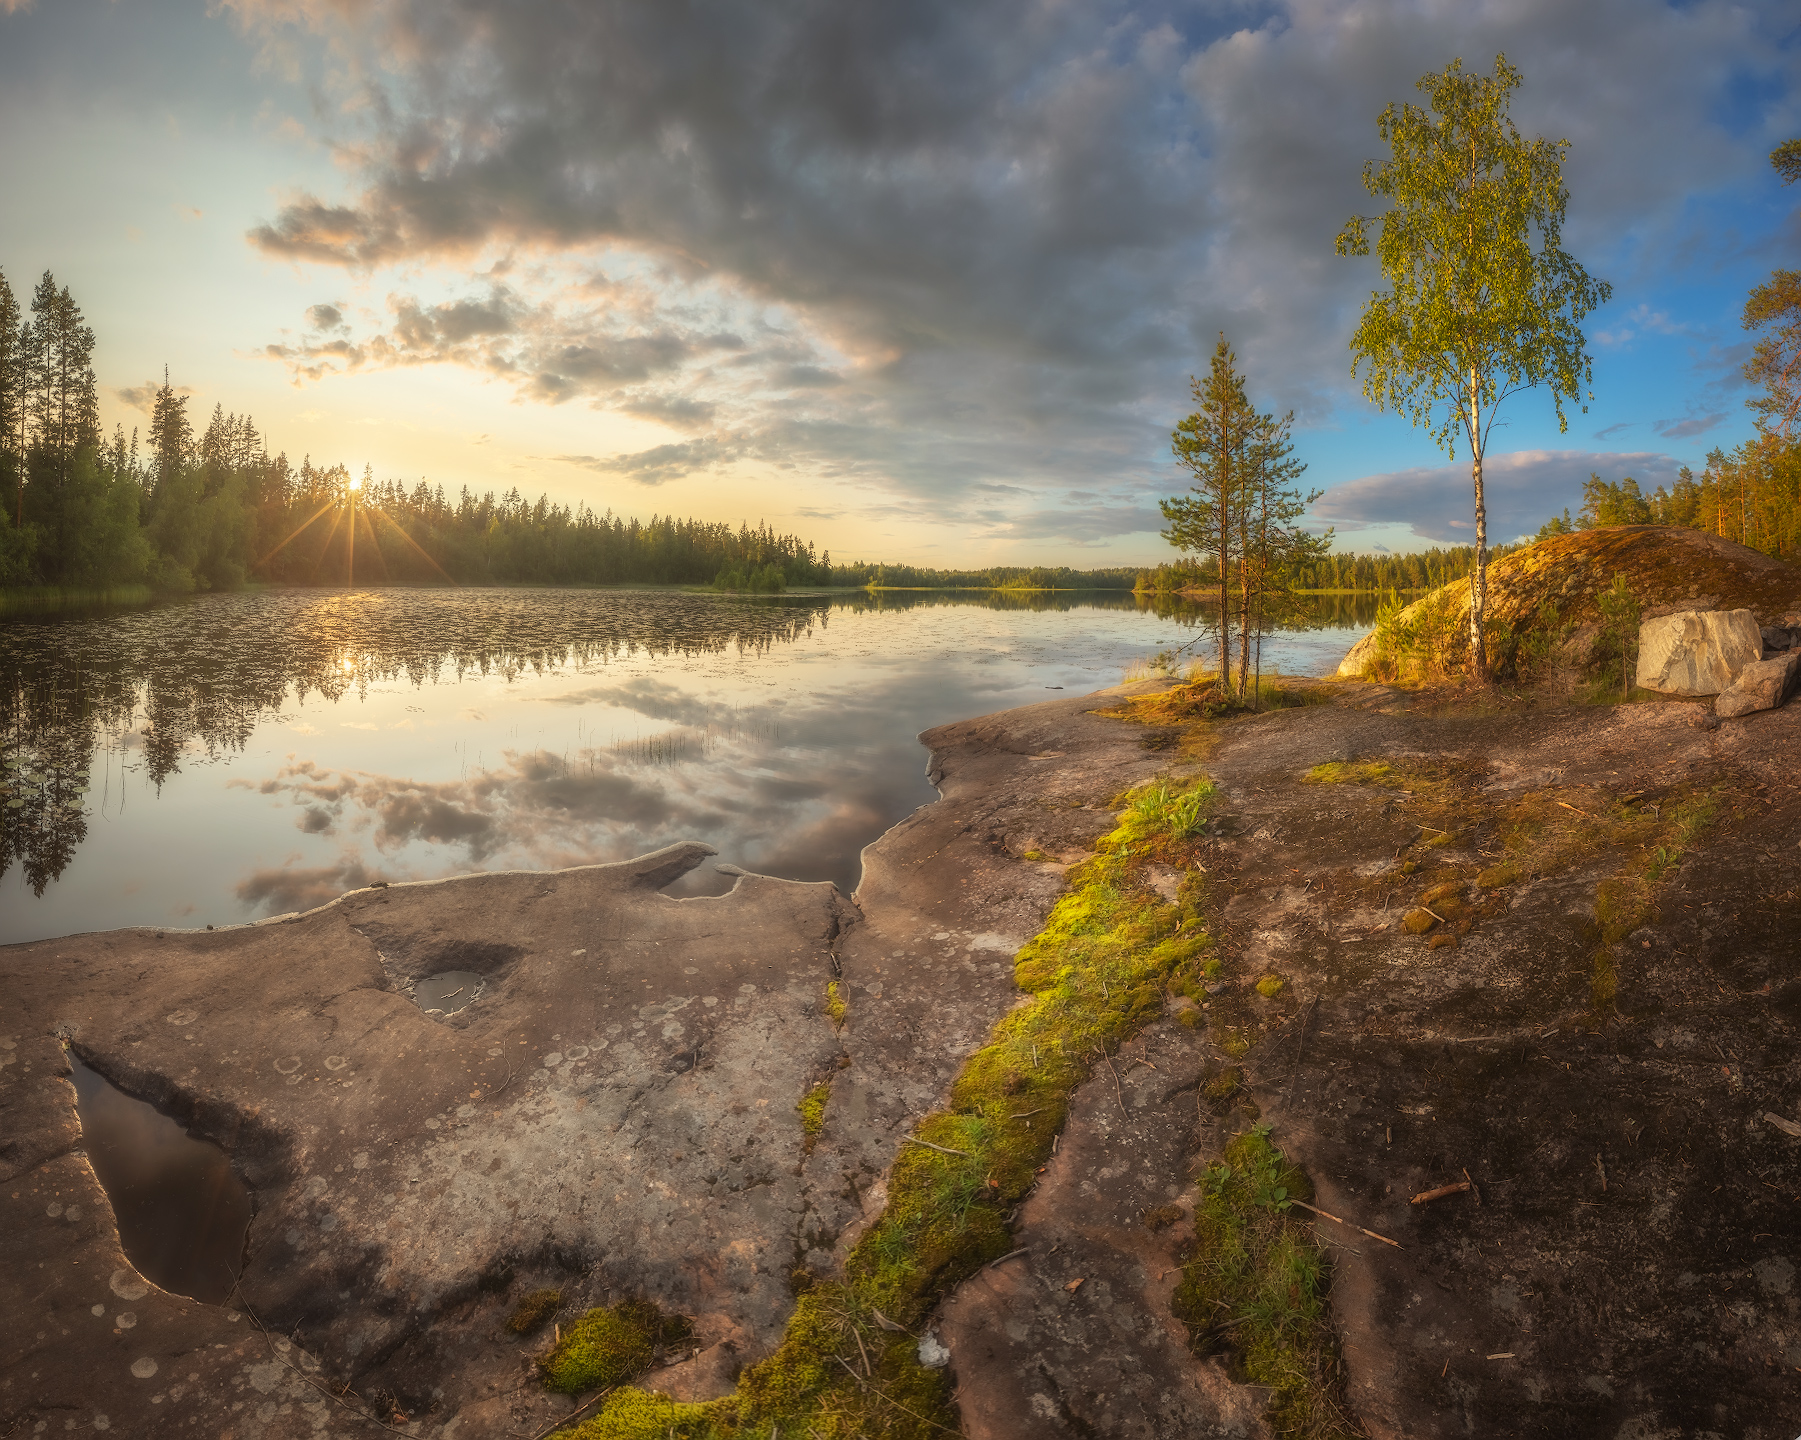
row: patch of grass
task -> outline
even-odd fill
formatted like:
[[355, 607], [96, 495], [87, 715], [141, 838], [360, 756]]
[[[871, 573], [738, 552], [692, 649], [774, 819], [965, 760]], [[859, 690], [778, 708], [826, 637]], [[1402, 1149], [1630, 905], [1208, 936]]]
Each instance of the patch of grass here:
[[1291, 1201], [1312, 1196], [1308, 1178], [1270, 1141], [1271, 1127], [1259, 1124], [1232, 1138], [1221, 1161], [1203, 1173], [1195, 1222], [1195, 1247], [1175, 1296], [1175, 1312], [1188, 1328], [1191, 1346], [1200, 1356], [1229, 1350], [1246, 1380], [1270, 1387], [1268, 1422], [1279, 1436], [1325, 1440], [1356, 1435], [1335, 1409], [1328, 1373], [1334, 1359], [1334, 1340], [1327, 1312], [1328, 1264], [1307, 1226], [1290, 1214]]
[[533, 1333], [547, 1323], [562, 1303], [562, 1293], [559, 1289], [545, 1288], [533, 1292], [522, 1299], [507, 1321], [507, 1329], [515, 1334], [524, 1335]]
[[831, 1083], [827, 1081], [814, 1085], [797, 1103], [796, 1110], [800, 1117], [804, 1136], [804, 1149], [807, 1154], [811, 1152], [824, 1125], [826, 1109], [831, 1093]]
[[626, 1382], [651, 1366], [660, 1347], [679, 1344], [692, 1335], [692, 1327], [684, 1317], [665, 1315], [648, 1301], [631, 1300], [612, 1307], [594, 1308], [563, 1330], [556, 1344], [536, 1361], [548, 1389], [573, 1395]]

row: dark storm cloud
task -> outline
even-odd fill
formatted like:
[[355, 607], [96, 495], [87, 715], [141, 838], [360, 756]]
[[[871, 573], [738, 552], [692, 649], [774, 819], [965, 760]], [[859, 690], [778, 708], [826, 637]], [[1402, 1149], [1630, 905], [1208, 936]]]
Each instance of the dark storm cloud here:
[[[1316, 421], [1349, 394], [1345, 339], [1375, 268], [1334, 257], [1331, 239], [1349, 212], [1373, 208], [1357, 177], [1379, 145], [1374, 116], [1455, 54], [1484, 67], [1503, 49], [1529, 79], [1514, 108], [1525, 130], [1570, 137], [1573, 208], [1565, 241], [1599, 273], [1671, 244], [1689, 193], [1752, 172], [1762, 159], [1719, 120], [1719, 98], [1745, 77], [1786, 76], [1798, 62], [1763, 33], [1772, 16], [1717, 0], [1667, 8], [1630, 0], [1531, 0], [1431, 7], [1391, 0], [1066, 5], [1049, 0], [871, 6], [715, 0], [680, 6], [533, 0], [227, 0], [254, 31], [318, 36], [326, 128], [350, 167], [353, 196], [298, 196], [250, 236], [270, 256], [353, 267], [629, 253], [640, 268], [584, 289], [515, 269], [511, 329], [458, 332], [454, 309], [395, 303], [396, 322], [335, 358], [292, 345], [271, 350], [305, 376], [338, 364], [457, 362], [505, 377], [530, 399], [600, 403], [740, 436], [749, 457], [869, 478], [902, 495], [956, 498], [976, 479], [1014, 480], [1032, 488], [1167, 474], [1166, 431], [1218, 329], [1231, 335], [1260, 404]], [[620, 457], [623, 474], [674, 479], [687, 455]]]
[[[1632, 476], [1646, 494], [1675, 480], [1680, 463], [1666, 455], [1649, 452], [1534, 451], [1487, 457], [1484, 468], [1489, 543], [1503, 543], [1536, 531], [1552, 515], [1581, 506], [1582, 485], [1592, 471], [1611, 483]], [[1349, 533], [1371, 525], [1406, 524], [1418, 538], [1449, 544], [1474, 544], [1473, 484], [1468, 463], [1404, 470], [1355, 480], [1330, 490], [1314, 505], [1311, 518]]]

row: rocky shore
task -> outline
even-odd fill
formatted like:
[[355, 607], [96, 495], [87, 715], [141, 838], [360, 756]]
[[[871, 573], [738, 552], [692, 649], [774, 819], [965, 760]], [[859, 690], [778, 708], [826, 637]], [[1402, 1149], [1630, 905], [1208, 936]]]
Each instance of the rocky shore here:
[[[1073, 1096], [1057, 1147], [1010, 1221], [1013, 1251], [959, 1284], [921, 1332], [948, 1353], [959, 1423], [971, 1437], [1250, 1435], [1297, 1433], [1249, 1376], [1232, 1331], [1176, 1316], [1205, 1176], [1236, 1138], [1261, 1127], [1306, 1176], [1333, 1341], [1317, 1375], [1322, 1434], [1789, 1438], [1801, 1355], [1801, 1072], [1793, 1037], [1801, 1012], [1801, 800], [1788, 759], [1801, 739], [1801, 706], [1717, 726], [1690, 700], [1606, 706], [1334, 680], [1296, 690], [1304, 705], [1228, 720], [1188, 719], [1163, 681], [966, 721], [924, 735], [942, 797], [870, 846], [858, 894], [746, 875], [722, 898], [672, 900], [660, 888], [710, 855], [692, 844], [619, 865], [360, 890], [311, 913], [215, 932], [122, 930], [0, 950], [0, 1432], [276, 1437], [365, 1434], [372, 1398], [399, 1434], [536, 1435], [577, 1402], [543, 1390], [529, 1362], [546, 1344], [505, 1329], [523, 1295], [557, 1287], [571, 1312], [633, 1296], [690, 1318], [693, 1338], [636, 1383], [680, 1401], [719, 1397], [780, 1342], [798, 1288], [831, 1277], [883, 1206], [902, 1141], [1020, 997], [1012, 965], [1132, 788], [1161, 775], [1217, 787], [1187, 875], [1148, 873], [1149, 886], [1200, 885], [1213, 957], [1203, 995], [1170, 994]], [[131, 1268], [82, 1145], [65, 1051], [229, 1150], [255, 1205], [242, 1281], [227, 1307], [162, 1293]], [[479, 998], [454, 1014], [426, 1014], [412, 996], [421, 979], [452, 970], [481, 976]], [[811, 1132], [796, 1105], [827, 1081], [831, 1097]]]

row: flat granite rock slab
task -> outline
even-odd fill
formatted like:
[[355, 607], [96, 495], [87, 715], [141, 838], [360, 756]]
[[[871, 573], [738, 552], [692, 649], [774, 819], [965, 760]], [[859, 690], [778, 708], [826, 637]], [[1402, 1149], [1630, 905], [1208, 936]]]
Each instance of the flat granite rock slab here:
[[[933, 773], [945, 794], [870, 847], [856, 905], [829, 886], [742, 875], [727, 896], [674, 900], [660, 888], [713, 853], [690, 843], [619, 865], [473, 876], [355, 891], [316, 911], [208, 933], [126, 929], [0, 949], [0, 1183], [13, 1223], [0, 1230], [0, 1427], [68, 1422], [138, 1435], [229, 1433], [273, 1439], [367, 1429], [331, 1392], [408, 1414], [408, 1434], [533, 1433], [569, 1406], [536, 1386], [528, 1362], [544, 1341], [513, 1338], [502, 1325], [521, 1292], [541, 1284], [563, 1288], [566, 1311], [640, 1294], [694, 1319], [697, 1351], [660, 1374], [667, 1388], [710, 1399], [777, 1342], [792, 1306], [791, 1271], [829, 1273], [880, 1203], [897, 1137], [939, 1100], [960, 1062], [1015, 1000], [1011, 953], [1038, 928], [1061, 886], [1061, 868], [1020, 859], [1025, 848], [1078, 856], [1112, 825], [1110, 800], [1163, 768], [1141, 728], [1089, 715], [1097, 697], [1071, 697], [930, 732]], [[109, 1205], [82, 1153], [64, 1045], [114, 1084], [225, 1147], [254, 1199], [246, 1265], [232, 1309], [167, 1295], [137, 1277], [121, 1253]], [[451, 970], [480, 976], [479, 997], [462, 1012], [428, 1017], [411, 997], [419, 981]], [[814, 1084], [834, 1082], [824, 1131], [809, 1154], [794, 1105]], [[849, 1012], [834, 1025], [825, 988], [836, 979]]]

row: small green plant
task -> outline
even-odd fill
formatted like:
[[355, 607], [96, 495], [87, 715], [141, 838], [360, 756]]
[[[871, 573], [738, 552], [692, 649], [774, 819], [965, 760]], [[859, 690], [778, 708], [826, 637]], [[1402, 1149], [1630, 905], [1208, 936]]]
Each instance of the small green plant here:
[[1215, 787], [1204, 779], [1185, 787], [1164, 779], [1159, 779], [1130, 793], [1118, 833], [1127, 845], [1145, 841], [1177, 842], [1190, 838], [1204, 829], [1208, 810], [1216, 795]]
[[507, 1322], [507, 1328], [514, 1334], [525, 1335], [533, 1333], [547, 1323], [562, 1303], [562, 1293], [559, 1289], [545, 1288], [535, 1291], [523, 1298], [516, 1307]]

